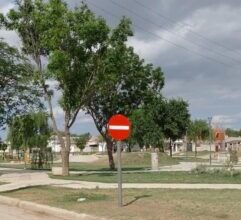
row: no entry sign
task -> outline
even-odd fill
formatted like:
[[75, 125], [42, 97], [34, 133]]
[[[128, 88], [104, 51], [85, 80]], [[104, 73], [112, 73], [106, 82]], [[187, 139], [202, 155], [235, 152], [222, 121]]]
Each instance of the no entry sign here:
[[131, 124], [128, 118], [123, 115], [119, 114], [118, 114], [111, 117], [108, 123], [108, 132], [109, 136], [110, 136], [114, 139], [120, 141], [128, 138], [130, 134], [131, 130]]

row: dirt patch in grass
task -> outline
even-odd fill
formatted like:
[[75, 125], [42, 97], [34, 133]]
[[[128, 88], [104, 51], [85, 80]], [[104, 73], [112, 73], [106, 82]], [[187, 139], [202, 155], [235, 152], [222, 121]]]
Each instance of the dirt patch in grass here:
[[[3, 193], [2, 195], [19, 198], [21, 199], [49, 205], [75, 211], [75, 212], [86, 213], [98, 216], [105, 217], [116, 220], [165, 220], [189, 220], [193, 219], [198, 220], [217, 220], [221, 219], [234, 220], [240, 219], [241, 194], [241, 190], [185, 190], [147, 189], [132, 189], [124, 190], [124, 207], [118, 209], [117, 205], [116, 190], [78, 190], [52, 187], [40, 187], [36, 188], [31, 188], [8, 193]], [[87, 198], [85, 202], [78, 203], [77, 199], [82, 197]]]

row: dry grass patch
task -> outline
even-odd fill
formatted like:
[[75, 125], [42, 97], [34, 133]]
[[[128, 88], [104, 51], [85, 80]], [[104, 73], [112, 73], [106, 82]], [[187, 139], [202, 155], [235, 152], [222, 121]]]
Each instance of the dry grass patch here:
[[[12, 197], [16, 197], [21, 199], [62, 208], [82, 213], [86, 213], [98, 216], [107, 217], [111, 219], [118, 220], [174, 220], [189, 220], [193, 219], [198, 220], [216, 220], [220, 219], [235, 220], [240, 219], [241, 191], [237, 190], [180, 190], [150, 189], [132, 189], [124, 190], [124, 202], [125, 206], [122, 208], [117, 208], [116, 190], [79, 190], [51, 187], [40, 187], [36, 188], [31, 188], [3, 194]], [[85, 202], [78, 203], [77, 199], [81, 197], [88, 198]]]

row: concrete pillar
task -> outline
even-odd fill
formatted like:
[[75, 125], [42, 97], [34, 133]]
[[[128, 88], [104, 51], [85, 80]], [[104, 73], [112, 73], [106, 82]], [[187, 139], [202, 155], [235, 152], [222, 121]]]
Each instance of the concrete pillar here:
[[159, 170], [159, 164], [158, 157], [158, 153], [154, 152], [152, 153], [151, 154], [151, 160], [152, 166], [152, 170]]

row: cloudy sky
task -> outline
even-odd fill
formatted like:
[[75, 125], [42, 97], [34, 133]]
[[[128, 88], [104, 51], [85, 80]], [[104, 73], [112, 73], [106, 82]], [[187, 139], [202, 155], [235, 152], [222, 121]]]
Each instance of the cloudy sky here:
[[[148, 62], [161, 67], [165, 73], [166, 83], [163, 93], [166, 97], [181, 97], [189, 102], [192, 118], [196, 118], [207, 119], [207, 117], [212, 116], [214, 125], [222, 127], [231, 127], [239, 129], [241, 128], [241, 41], [241, 0], [235, 0], [230, 1], [222, 0], [204, 0], [200, 1], [188, 0], [154, 0], [150, 1], [140, 0], [86, 0], [87, 4], [96, 14], [105, 18], [110, 26], [114, 27], [123, 15], [130, 18], [133, 23], [134, 37], [130, 38], [128, 44], [134, 47], [136, 52]], [[91, 119], [82, 112], [73, 130], [75, 133], [82, 133], [88, 131], [95, 133], [97, 132]], [[19, 46], [19, 41], [16, 33], [0, 30], [0, 36], [12, 45]], [[14, 7], [13, 0], [0, 0], [0, 11], [6, 13], [10, 8]], [[69, 7], [74, 7], [79, 5], [82, 0], [68, 0]], [[62, 112], [56, 104], [55, 109], [60, 125]]]

